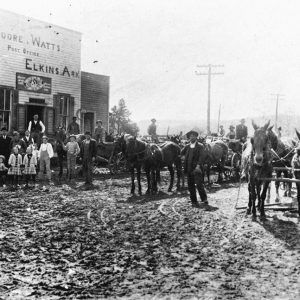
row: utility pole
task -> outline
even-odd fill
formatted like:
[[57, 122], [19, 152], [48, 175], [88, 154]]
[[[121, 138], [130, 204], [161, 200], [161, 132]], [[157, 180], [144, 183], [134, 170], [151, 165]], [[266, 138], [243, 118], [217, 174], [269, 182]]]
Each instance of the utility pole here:
[[271, 96], [275, 96], [276, 98], [276, 104], [275, 119], [275, 129], [277, 133], [278, 125], [278, 106], [279, 100], [284, 100], [281, 97], [285, 96], [283, 95], [278, 93], [276, 94], [271, 94]]
[[219, 105], [218, 118], [217, 131], [218, 132], [219, 132], [220, 122], [221, 107], [221, 104]]
[[210, 109], [211, 95], [210, 97], [211, 91], [211, 76], [214, 75], [222, 75], [225, 73], [223, 72], [212, 72], [212, 68], [224, 67], [224, 65], [215, 65], [210, 64], [206, 65], [197, 65], [198, 68], [206, 68], [207, 70], [207, 72], [203, 73], [204, 72], [195, 71], [196, 75], [207, 75], [208, 77], [208, 93], [207, 112], [207, 134], [209, 134], [211, 133], [210, 128]]

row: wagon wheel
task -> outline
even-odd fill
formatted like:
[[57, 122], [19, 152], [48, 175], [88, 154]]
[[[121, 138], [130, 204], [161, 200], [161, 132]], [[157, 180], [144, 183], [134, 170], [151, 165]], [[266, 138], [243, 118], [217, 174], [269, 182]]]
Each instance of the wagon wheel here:
[[234, 153], [231, 159], [231, 164], [233, 175], [237, 181], [238, 179], [239, 181], [240, 176], [241, 162], [241, 155], [238, 153]]
[[123, 153], [119, 153], [115, 155], [113, 155], [109, 158], [108, 165], [109, 170], [112, 175], [120, 172], [125, 171], [126, 167], [126, 161], [124, 156]]

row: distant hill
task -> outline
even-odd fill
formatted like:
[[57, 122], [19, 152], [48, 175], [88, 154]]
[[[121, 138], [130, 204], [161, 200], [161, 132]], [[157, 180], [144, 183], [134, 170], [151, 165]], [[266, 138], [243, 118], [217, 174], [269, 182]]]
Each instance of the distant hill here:
[[[205, 134], [206, 130], [206, 120], [157, 120], [157, 133], [160, 135], [166, 135], [169, 131], [169, 135], [178, 134], [182, 131], [184, 134], [192, 129], [197, 130], [201, 134]], [[300, 131], [300, 115], [278, 115], [278, 126], [282, 126], [282, 136], [295, 136], [295, 127]], [[246, 118], [246, 124], [248, 128], [249, 134], [253, 134], [252, 119], [259, 125], [263, 125], [269, 120], [271, 120], [271, 125], [274, 125], [275, 116], [270, 115], [261, 117]], [[229, 126], [239, 124], [240, 120], [238, 119], [231, 120], [223, 120], [219, 123], [224, 126], [226, 134], [229, 130]], [[139, 128], [142, 135], [147, 134], [147, 128], [151, 122], [148, 120], [142, 120], [137, 123]], [[217, 120], [211, 120], [211, 132], [217, 132]]]

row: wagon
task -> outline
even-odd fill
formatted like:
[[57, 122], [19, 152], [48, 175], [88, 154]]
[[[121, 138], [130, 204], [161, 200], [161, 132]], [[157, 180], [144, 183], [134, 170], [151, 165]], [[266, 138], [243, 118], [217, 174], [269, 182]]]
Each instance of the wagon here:
[[241, 164], [242, 148], [242, 144], [240, 141], [236, 140], [227, 140], [228, 150], [228, 154], [226, 164], [226, 169], [228, 170], [229, 176], [230, 177], [236, 180], [240, 180]]

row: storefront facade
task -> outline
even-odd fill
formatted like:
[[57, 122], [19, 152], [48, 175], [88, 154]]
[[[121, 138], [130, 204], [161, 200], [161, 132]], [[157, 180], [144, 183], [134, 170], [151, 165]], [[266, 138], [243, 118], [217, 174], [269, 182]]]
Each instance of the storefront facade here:
[[54, 134], [56, 127], [60, 124], [67, 127], [72, 118], [81, 107], [81, 33], [5, 11], [0, 10], [0, 55], [1, 59], [0, 72], [0, 126], [6, 126], [10, 130], [25, 131], [34, 114], [38, 114], [45, 125], [47, 134]]

